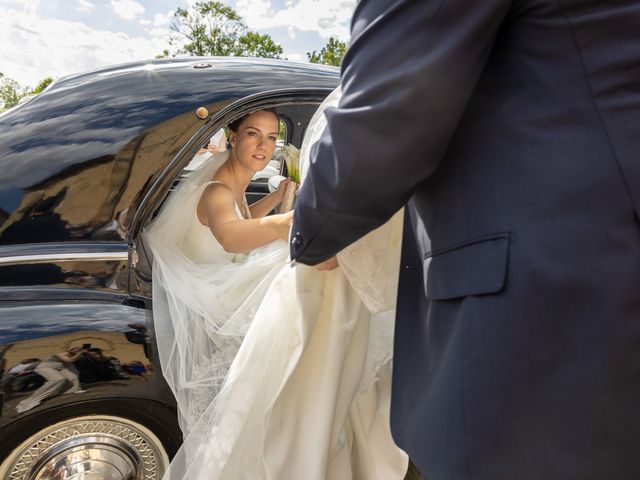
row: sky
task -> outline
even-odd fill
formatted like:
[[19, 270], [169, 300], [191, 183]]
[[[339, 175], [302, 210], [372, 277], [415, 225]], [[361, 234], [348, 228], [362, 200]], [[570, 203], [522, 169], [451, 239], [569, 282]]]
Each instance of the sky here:
[[[154, 58], [168, 47], [171, 20], [176, 7], [187, 8], [196, 0], [0, 0], [0, 72], [26, 86], [35, 87], [39, 81], [48, 76], [56, 78], [93, 69], [107, 65]], [[357, 0], [220, 0], [236, 10], [250, 30], [269, 35], [285, 49], [283, 56], [291, 60], [307, 62], [306, 52], [319, 51], [332, 36], [348, 42], [350, 21]]]

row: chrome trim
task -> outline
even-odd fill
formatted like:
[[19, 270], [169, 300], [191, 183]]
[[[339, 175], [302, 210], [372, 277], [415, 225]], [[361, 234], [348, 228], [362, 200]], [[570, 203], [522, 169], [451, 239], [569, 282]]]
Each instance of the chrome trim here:
[[117, 480], [144, 480], [142, 469], [143, 461], [139, 452], [123, 439], [106, 435], [85, 436], [78, 436], [55, 445], [41, 455], [29, 470], [28, 480], [70, 479], [101, 478]]
[[128, 261], [128, 252], [75, 252], [73, 253], [52, 253], [30, 254], [0, 257], [0, 265], [11, 264], [46, 263], [52, 263], [64, 261], [90, 260], [101, 261]]
[[130, 419], [107, 415], [92, 415], [73, 418], [46, 427], [19, 444], [0, 465], [0, 477], [4, 480], [49, 480], [55, 478], [66, 478], [72, 480], [81, 480], [87, 478], [106, 478], [114, 480], [160, 480], [169, 464], [169, 460], [162, 443], [154, 433], [144, 426]]

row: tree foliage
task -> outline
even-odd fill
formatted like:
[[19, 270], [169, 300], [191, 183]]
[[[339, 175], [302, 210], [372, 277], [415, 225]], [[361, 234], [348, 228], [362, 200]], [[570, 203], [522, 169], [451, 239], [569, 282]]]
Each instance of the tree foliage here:
[[239, 38], [238, 42], [240, 47], [241, 55], [248, 56], [268, 58], [279, 58], [283, 51], [282, 47], [278, 44], [274, 42], [268, 34], [261, 35], [256, 32], [248, 31]]
[[53, 80], [52, 76], [47, 76], [39, 82], [37, 86], [33, 89], [32, 94], [38, 94], [44, 90]]
[[0, 73], [0, 101], [2, 105], [2, 108], [7, 109], [15, 106], [24, 94], [21, 90], [20, 86], [18, 82]]
[[[171, 25], [172, 35], [169, 42], [173, 50], [172, 55], [185, 54], [196, 56], [255, 56], [269, 58], [279, 58], [283, 51], [282, 47], [278, 44], [268, 35], [264, 35], [248, 30], [242, 19], [234, 9], [217, 1], [198, 1], [188, 9], [178, 8], [175, 13]], [[158, 57], [169, 56], [170, 50], [166, 50]]]
[[321, 50], [319, 54], [315, 50], [310, 53], [307, 52], [307, 56], [310, 63], [322, 64], [336, 66], [340, 66], [345, 55], [348, 47], [347, 43], [341, 41], [331, 36], [328, 42]]
[[41, 93], [53, 80], [52, 76], [47, 76], [40, 81], [36, 87], [32, 90], [27, 86], [22, 86], [16, 81], [0, 72], [0, 110], [5, 110], [18, 104], [23, 97], [35, 95]]

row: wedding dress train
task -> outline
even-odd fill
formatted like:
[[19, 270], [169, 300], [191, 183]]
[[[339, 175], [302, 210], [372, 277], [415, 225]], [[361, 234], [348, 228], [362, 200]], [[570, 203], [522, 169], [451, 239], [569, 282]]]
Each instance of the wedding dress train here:
[[[196, 217], [192, 214], [206, 182], [229, 155], [223, 152], [174, 195], [147, 234], [154, 254], [154, 320], [163, 372], [177, 399], [185, 441], [165, 475], [165, 480], [402, 480], [407, 469], [408, 456], [393, 443], [389, 427], [390, 371], [395, 294], [397, 287], [402, 216], [399, 212], [386, 224], [339, 254], [340, 269], [323, 273], [310, 266], [289, 264], [286, 243], [277, 241], [242, 257], [219, 254], [213, 235], [194, 236]], [[323, 127], [322, 108], [311, 121], [301, 153], [306, 161], [309, 147]], [[325, 105], [336, 101], [337, 93], [329, 98]]]

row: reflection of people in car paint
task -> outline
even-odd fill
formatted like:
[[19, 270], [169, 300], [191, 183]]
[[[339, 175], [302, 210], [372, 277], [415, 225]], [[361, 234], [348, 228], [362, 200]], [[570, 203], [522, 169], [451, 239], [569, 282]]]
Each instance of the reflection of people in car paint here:
[[0, 380], [0, 392], [8, 392], [12, 391], [17, 392], [22, 390], [29, 382], [33, 380], [34, 375], [31, 375], [35, 368], [40, 363], [40, 359], [36, 358], [29, 358], [22, 360], [16, 365], [8, 370], [5, 375], [4, 374]]
[[146, 325], [134, 322], [127, 325], [133, 330], [125, 331], [124, 334], [129, 342], [142, 345], [144, 350], [144, 354], [146, 358], [149, 358], [150, 353], [149, 350], [149, 338]]
[[71, 386], [61, 394], [82, 393], [86, 392], [80, 388], [79, 374], [73, 363], [87, 350], [77, 347], [75, 347], [66, 352], [60, 352], [52, 355], [43, 361], [35, 368], [35, 372], [40, 375], [45, 379], [45, 383], [39, 388], [33, 392], [31, 396], [23, 400], [17, 405], [16, 409], [19, 414], [35, 407], [48, 398], [52, 396], [57, 395], [67, 382], [71, 382]]
[[82, 374], [94, 381], [120, 379], [125, 379], [129, 376], [121, 369], [121, 362], [115, 357], [105, 355], [102, 349], [98, 348], [90, 348], [86, 353], [81, 360], [82, 364], [77, 365]]

